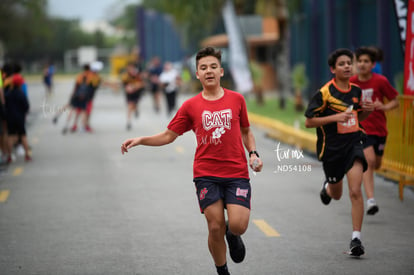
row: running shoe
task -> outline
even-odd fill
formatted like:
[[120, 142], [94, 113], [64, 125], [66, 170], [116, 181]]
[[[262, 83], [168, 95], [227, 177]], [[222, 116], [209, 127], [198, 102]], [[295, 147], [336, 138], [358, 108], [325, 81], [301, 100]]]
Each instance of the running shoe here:
[[227, 223], [226, 226], [226, 238], [228, 245], [230, 253], [231, 258], [235, 263], [239, 263], [243, 261], [245, 257], [246, 251], [244, 244], [240, 236], [232, 234], [229, 230]]
[[92, 128], [88, 125], [85, 127], [85, 131], [89, 133], [92, 133], [93, 132]]
[[367, 215], [375, 215], [379, 210], [379, 208], [375, 201], [368, 201], [367, 204]]
[[325, 187], [326, 183], [325, 181], [323, 184], [322, 190], [320, 192], [320, 197], [323, 204], [328, 205], [330, 203], [331, 199], [331, 198], [328, 194]]
[[350, 255], [358, 257], [364, 255], [365, 251], [360, 239], [356, 238], [355, 238], [351, 240], [350, 247]]
[[77, 130], [77, 125], [75, 125], [71, 128], [71, 132], [76, 132]]

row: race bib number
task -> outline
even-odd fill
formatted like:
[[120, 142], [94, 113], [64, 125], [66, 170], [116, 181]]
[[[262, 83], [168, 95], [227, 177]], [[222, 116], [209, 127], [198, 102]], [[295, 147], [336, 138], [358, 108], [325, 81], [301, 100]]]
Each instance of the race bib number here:
[[340, 134], [344, 134], [348, 133], [357, 132], [359, 129], [358, 116], [356, 111], [352, 111], [352, 117], [346, 122], [338, 122], [337, 125], [338, 133]]

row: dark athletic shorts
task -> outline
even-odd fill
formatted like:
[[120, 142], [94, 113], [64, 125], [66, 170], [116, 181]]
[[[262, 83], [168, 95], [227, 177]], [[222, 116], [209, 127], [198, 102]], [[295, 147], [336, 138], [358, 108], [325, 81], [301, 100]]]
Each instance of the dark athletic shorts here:
[[207, 177], [200, 177], [194, 179], [198, 199], [201, 213], [204, 213], [205, 208], [221, 199], [222, 199], [226, 208], [226, 204], [233, 204], [242, 205], [250, 210], [251, 188], [249, 179], [241, 178], [229, 178]]
[[367, 135], [365, 144], [364, 145], [364, 149], [369, 147], [372, 146], [373, 146], [375, 153], [378, 156], [383, 156], [384, 152], [385, 145], [386, 141], [386, 137], [384, 136], [371, 135]]
[[25, 136], [26, 134], [25, 124], [24, 121], [10, 121], [10, 119], [7, 123], [7, 131], [8, 135], [16, 135]]
[[134, 103], [136, 104], [139, 100], [140, 99], [142, 94], [144, 90], [144, 88], [142, 88], [132, 93], [126, 93], [126, 97], [128, 104], [129, 102]]
[[157, 93], [160, 89], [160, 85], [157, 83], [151, 83], [150, 85], [151, 89], [150, 89], [152, 93], [153, 94]]
[[364, 155], [362, 142], [361, 144], [352, 145], [346, 150], [341, 151], [334, 154], [330, 151], [331, 158], [329, 159], [323, 160], [323, 167], [327, 183], [337, 183], [342, 180], [344, 176], [352, 167], [356, 159], [362, 160], [363, 168], [364, 173], [367, 168], [367, 162]]
[[82, 110], [85, 110], [87, 105], [88, 101], [85, 97], [85, 99], [80, 99], [76, 97], [72, 97], [71, 100], [70, 105], [74, 108]]

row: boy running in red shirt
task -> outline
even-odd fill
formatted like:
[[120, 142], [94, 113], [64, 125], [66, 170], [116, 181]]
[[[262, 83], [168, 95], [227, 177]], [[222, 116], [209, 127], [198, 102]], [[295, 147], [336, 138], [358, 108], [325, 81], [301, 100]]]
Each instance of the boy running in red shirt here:
[[[247, 230], [250, 214], [250, 200], [251, 192], [247, 161], [243, 145], [249, 153], [249, 164], [252, 169], [257, 172], [261, 171], [263, 164], [256, 150], [255, 140], [249, 125], [245, 100], [241, 94], [222, 88], [220, 84], [220, 80], [224, 72], [221, 66], [221, 52], [211, 47], [207, 47], [199, 51], [196, 57], [197, 77], [201, 82], [203, 89], [199, 94], [184, 102], [164, 132], [151, 136], [128, 139], [121, 146], [122, 153], [126, 153], [131, 148], [138, 145], [155, 146], [161, 146], [171, 143], [180, 135], [190, 130], [196, 134], [197, 144], [193, 167], [194, 179], [200, 207], [206, 218], [209, 232], [208, 241], [208, 247], [215, 263], [218, 274], [229, 274], [226, 261], [226, 245], [224, 236], [227, 240], [231, 257], [236, 264], [244, 260], [245, 254], [245, 248], [240, 236]], [[227, 209], [228, 223], [226, 222], [224, 209]]]
[[[371, 48], [365, 47], [360, 47], [355, 52], [357, 63], [358, 74], [351, 77], [350, 81], [358, 85], [362, 90], [363, 98], [374, 103], [375, 110], [361, 123], [367, 135], [367, 140], [364, 146], [364, 151], [365, 157], [368, 163], [368, 168], [363, 177], [363, 182], [367, 198], [367, 215], [373, 215], [380, 210], [374, 198], [374, 171], [380, 168], [386, 140], [387, 132], [385, 111], [388, 111], [398, 107], [399, 104], [397, 99], [398, 93], [391, 85], [387, 79], [382, 75], [371, 72], [375, 66], [376, 54]], [[384, 99], [388, 99], [388, 103], [384, 103]]]

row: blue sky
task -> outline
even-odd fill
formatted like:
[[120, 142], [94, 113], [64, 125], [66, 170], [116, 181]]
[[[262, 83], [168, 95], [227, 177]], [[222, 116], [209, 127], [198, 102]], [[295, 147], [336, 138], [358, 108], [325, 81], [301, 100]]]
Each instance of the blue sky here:
[[48, 0], [48, 9], [50, 14], [53, 15], [66, 18], [79, 19], [85, 21], [105, 20], [110, 18], [118, 13], [123, 11], [123, 7], [127, 4], [132, 3], [140, 3], [140, 0]]

